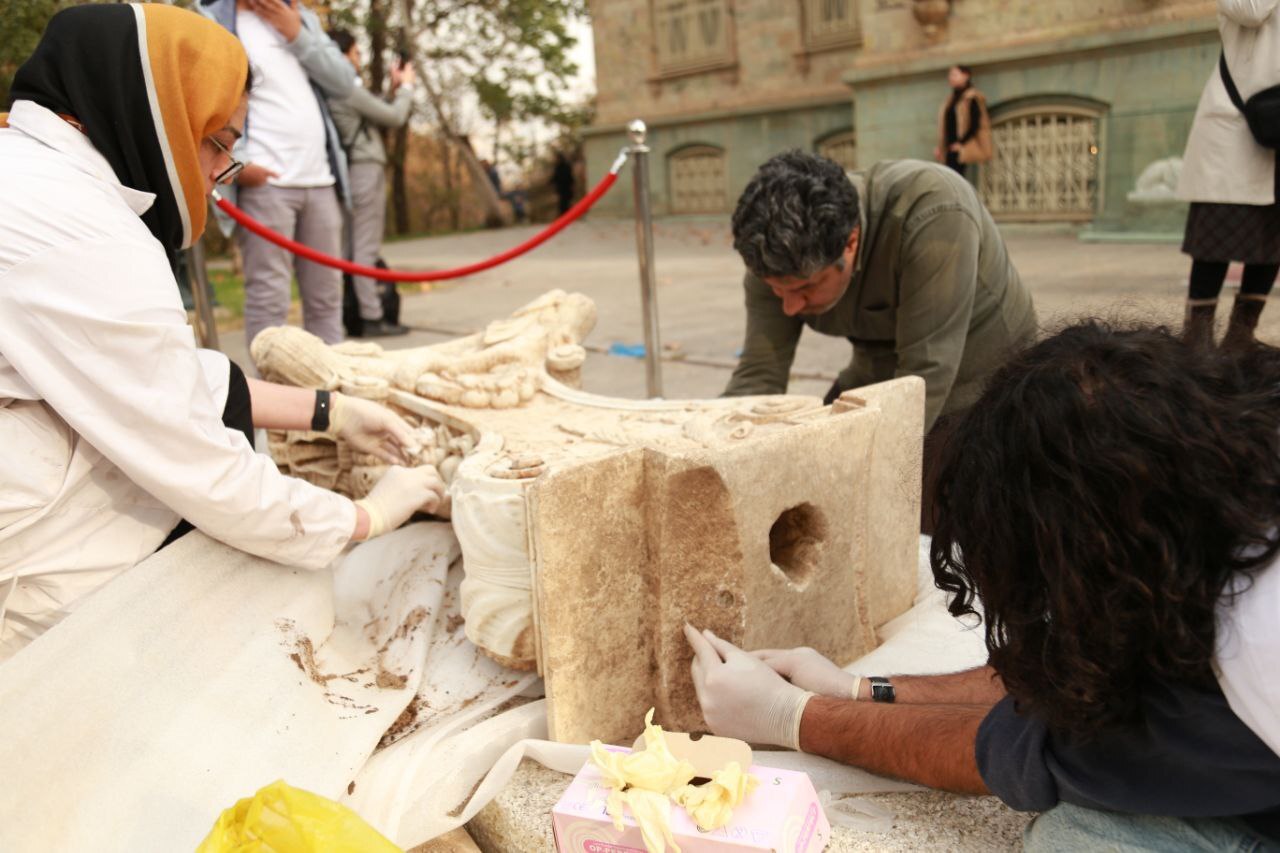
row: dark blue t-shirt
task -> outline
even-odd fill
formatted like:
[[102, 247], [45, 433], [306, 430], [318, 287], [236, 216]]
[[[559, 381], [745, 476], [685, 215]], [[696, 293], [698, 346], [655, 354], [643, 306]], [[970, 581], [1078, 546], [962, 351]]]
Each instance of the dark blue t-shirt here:
[[1222, 692], [1156, 684], [1143, 691], [1144, 722], [1139, 726], [1107, 733], [1087, 742], [1051, 733], [1042, 722], [1017, 713], [1011, 696], [998, 703], [981, 724], [976, 743], [976, 758], [980, 774], [990, 791], [1015, 810], [1046, 811], [1061, 802], [1107, 811], [1160, 816], [1238, 818], [1253, 832], [1269, 842], [1280, 843], [1280, 758], [1232, 712]]

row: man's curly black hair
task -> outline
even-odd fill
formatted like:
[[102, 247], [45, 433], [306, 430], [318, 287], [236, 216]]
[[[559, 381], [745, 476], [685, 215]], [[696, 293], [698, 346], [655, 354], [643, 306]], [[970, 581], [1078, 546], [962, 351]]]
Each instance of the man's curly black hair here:
[[1164, 328], [1118, 328], [1092, 320], [1068, 328], [1016, 356], [992, 376], [983, 397], [960, 421], [946, 444], [940, 468], [931, 561], [937, 586], [953, 596], [949, 608], [955, 616], [973, 615], [979, 601], [990, 660], [1021, 711], [1044, 721], [1051, 729], [1084, 737], [1141, 722], [1139, 697], [1145, 683], [1174, 683], [1211, 688], [1216, 605], [1234, 574], [1247, 573], [1273, 560], [1280, 546], [1280, 350], [1260, 346], [1237, 358], [1187, 346]]
[[857, 191], [839, 165], [829, 159], [797, 150], [791, 150], [775, 156], [760, 167], [739, 198], [732, 219], [734, 245], [750, 272], [761, 278], [808, 277], [839, 260], [852, 231], [859, 221], [859, 201]]

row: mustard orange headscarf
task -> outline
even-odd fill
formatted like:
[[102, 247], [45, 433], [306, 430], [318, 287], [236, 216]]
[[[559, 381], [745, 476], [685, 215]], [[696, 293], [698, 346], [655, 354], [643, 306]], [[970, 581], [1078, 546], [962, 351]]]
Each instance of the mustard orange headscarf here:
[[203, 139], [225, 126], [244, 95], [249, 60], [235, 36], [198, 14], [163, 4], [88, 5], [69, 8], [54, 14], [32, 56], [17, 70], [11, 89], [11, 100], [30, 100], [57, 113], [76, 118], [92, 143], [111, 165], [123, 185], [157, 195], [156, 203], [141, 218], [169, 252], [188, 247], [204, 230], [207, 208], [197, 151]]

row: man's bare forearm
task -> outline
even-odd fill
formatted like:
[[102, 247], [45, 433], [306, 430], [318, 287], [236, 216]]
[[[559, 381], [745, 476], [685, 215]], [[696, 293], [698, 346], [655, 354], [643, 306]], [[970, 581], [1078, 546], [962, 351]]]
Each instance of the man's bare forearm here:
[[988, 791], [977, 769], [975, 747], [977, 732], [990, 707], [982, 705], [882, 704], [814, 696], [806, 705], [800, 727], [800, 747], [805, 752], [820, 755], [879, 774], [961, 794], [984, 794]]
[[[989, 708], [1004, 698], [1006, 692], [1002, 682], [995, 670], [987, 666], [950, 674], [914, 676], [891, 675], [896, 704], [940, 704], [983, 705]], [[859, 688], [858, 699], [868, 702], [871, 698], [871, 684], [865, 677]]]

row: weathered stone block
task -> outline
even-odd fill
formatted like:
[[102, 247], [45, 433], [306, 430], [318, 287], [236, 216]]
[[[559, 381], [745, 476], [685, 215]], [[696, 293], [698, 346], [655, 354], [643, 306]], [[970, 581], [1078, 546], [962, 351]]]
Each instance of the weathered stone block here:
[[[595, 307], [584, 297], [554, 291], [479, 334], [433, 347], [387, 352], [370, 345], [327, 346], [298, 329], [265, 331], [252, 345], [254, 358], [265, 378], [342, 390], [380, 400], [411, 420], [424, 445], [419, 462], [437, 464], [450, 486], [450, 510], [467, 572], [460, 591], [466, 636], [506, 666], [539, 670], [546, 680], [551, 735], [558, 740], [625, 740], [638, 734], [644, 711], [655, 705], [668, 728], [704, 729], [689, 674], [691, 653], [681, 633], [687, 621], [749, 647], [808, 645], [843, 663], [874, 649], [876, 627], [909, 608], [915, 593], [924, 384], [915, 376], [848, 392], [831, 408], [809, 397], [782, 396], [692, 401], [624, 400], [588, 394], [565, 385], [581, 362], [580, 340], [591, 327]], [[381, 474], [375, 460], [361, 459], [328, 437], [292, 432], [273, 436], [272, 451], [283, 469], [351, 495], [363, 494]]]
[[[655, 705], [665, 725], [677, 730], [704, 730], [689, 674], [691, 653], [680, 631], [686, 622], [709, 629], [747, 648], [809, 645], [838, 661], [849, 662], [875, 647], [874, 626], [907, 609], [914, 597], [923, 391], [918, 380], [906, 379], [864, 390], [865, 396], [837, 414], [821, 408], [784, 430], [687, 453], [632, 451], [550, 475], [531, 489], [531, 524], [542, 671], [546, 680], [551, 737], [568, 742], [600, 737], [619, 742], [638, 733], [636, 712]], [[901, 478], [915, 473], [914, 489]]]

